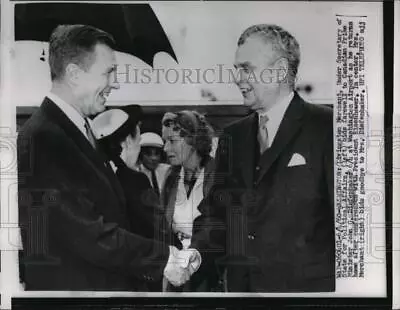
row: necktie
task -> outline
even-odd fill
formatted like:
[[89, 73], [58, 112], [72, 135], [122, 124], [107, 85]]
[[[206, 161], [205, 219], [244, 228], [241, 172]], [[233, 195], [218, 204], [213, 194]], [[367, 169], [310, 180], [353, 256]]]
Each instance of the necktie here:
[[269, 147], [269, 143], [268, 132], [267, 128], [268, 116], [267, 115], [263, 115], [259, 117], [259, 125], [258, 136], [257, 136], [260, 148], [260, 154], [264, 153], [266, 149], [270, 148]]
[[87, 118], [85, 118], [85, 127], [88, 139], [92, 146], [96, 149], [96, 139], [90, 126], [89, 122]]
[[155, 171], [156, 170], [152, 170], [151, 173], [151, 179], [153, 187], [154, 190], [158, 197], [160, 196], [160, 192], [156, 176]]

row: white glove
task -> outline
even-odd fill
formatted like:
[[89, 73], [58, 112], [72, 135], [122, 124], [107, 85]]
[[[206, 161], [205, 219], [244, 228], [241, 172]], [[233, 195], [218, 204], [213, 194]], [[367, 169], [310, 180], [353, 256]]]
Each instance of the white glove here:
[[174, 246], [170, 246], [170, 255], [166, 266], [164, 270], [164, 276], [172, 285], [176, 286], [180, 286], [184, 284], [189, 280], [191, 275], [199, 269], [201, 262], [201, 257], [199, 252], [195, 249], [188, 249], [180, 251]]

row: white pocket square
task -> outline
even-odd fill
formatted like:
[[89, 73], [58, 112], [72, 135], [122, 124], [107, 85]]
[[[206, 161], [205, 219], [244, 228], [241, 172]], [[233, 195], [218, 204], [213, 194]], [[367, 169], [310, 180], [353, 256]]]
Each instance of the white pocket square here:
[[298, 153], [294, 153], [292, 156], [292, 157], [288, 164], [288, 167], [303, 165], [307, 164], [305, 159], [302, 155]]

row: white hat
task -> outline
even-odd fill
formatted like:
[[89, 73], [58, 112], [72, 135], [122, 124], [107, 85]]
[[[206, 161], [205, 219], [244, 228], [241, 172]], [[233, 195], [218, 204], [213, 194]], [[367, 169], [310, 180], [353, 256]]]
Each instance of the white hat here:
[[151, 132], [146, 132], [141, 135], [141, 141], [140, 143], [141, 147], [149, 147], [147, 146], [163, 148], [164, 144], [162, 139], [158, 134]]
[[96, 116], [91, 123], [91, 127], [93, 132], [96, 139], [100, 139], [111, 135], [114, 133], [128, 120], [129, 116], [127, 113], [119, 109], [110, 109]]

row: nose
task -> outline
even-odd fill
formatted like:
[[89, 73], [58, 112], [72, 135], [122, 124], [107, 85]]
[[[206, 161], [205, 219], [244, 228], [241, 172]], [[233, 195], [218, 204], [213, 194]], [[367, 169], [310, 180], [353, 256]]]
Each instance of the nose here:
[[156, 161], [158, 161], [159, 157], [158, 154], [151, 154], [150, 156], [151, 160]]
[[169, 150], [169, 143], [167, 140], [164, 145], [164, 149], [163, 147], [165, 153], [166, 152]]

